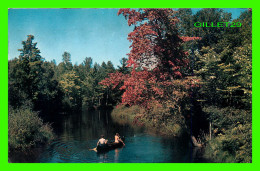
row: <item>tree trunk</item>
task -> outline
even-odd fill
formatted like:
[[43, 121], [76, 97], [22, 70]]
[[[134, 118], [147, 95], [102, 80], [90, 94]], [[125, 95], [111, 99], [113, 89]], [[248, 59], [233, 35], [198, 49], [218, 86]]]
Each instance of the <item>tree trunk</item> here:
[[212, 124], [210, 120], [209, 127], [209, 131], [210, 141], [212, 136], [211, 130], [212, 128]]

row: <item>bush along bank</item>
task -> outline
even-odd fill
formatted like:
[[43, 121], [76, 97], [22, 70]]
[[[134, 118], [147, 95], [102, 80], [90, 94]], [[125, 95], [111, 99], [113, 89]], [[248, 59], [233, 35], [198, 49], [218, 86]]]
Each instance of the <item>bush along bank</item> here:
[[46, 144], [47, 143], [54, 139], [54, 134], [50, 125], [46, 123], [43, 123], [42, 119], [38, 116], [38, 112], [32, 111], [31, 109], [27, 108], [13, 109], [9, 107], [8, 122], [8, 138], [9, 152], [17, 150], [20, 151], [25, 151], [31, 148]]
[[148, 111], [136, 105], [129, 107], [123, 106], [125, 105], [120, 105], [112, 111], [111, 115], [113, 120], [120, 124], [125, 124], [129, 125], [133, 127], [142, 127], [149, 131], [151, 133], [155, 133], [166, 136], [179, 136], [183, 135], [183, 133], [187, 132], [187, 128], [185, 124], [185, 120], [183, 116], [182, 115], [174, 114], [174, 113], [170, 108], [158, 107], [157, 105], [153, 105], [153, 107]]
[[206, 114], [210, 120], [212, 124], [212, 137], [206, 136], [205, 152], [204, 157], [213, 160], [217, 162], [233, 162], [248, 163], [252, 162], [252, 117], [251, 110], [247, 110], [235, 109], [230, 107], [224, 108], [219, 108], [210, 106], [202, 109]]

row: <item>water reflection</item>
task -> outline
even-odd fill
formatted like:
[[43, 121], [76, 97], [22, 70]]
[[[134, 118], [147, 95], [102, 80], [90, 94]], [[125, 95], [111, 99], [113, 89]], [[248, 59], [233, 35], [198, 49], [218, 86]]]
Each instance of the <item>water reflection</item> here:
[[[113, 122], [110, 116], [110, 111], [106, 110], [100, 110], [98, 111], [86, 111], [79, 114], [53, 116], [50, 120], [53, 124], [54, 129], [58, 137], [54, 142], [41, 150], [34, 162], [53, 163], [132, 163], [169, 163], [192, 162], [205, 162], [200, 157], [201, 152], [191, 147], [188, 140], [179, 138], [177, 139], [163, 138], [159, 136], [149, 135], [142, 129], [134, 129], [128, 126], [119, 125]], [[88, 150], [95, 147], [100, 135], [103, 134], [109, 141], [113, 141], [116, 131], [121, 135], [126, 137], [125, 142], [126, 146], [109, 151], [105, 153], [98, 153]], [[13, 162], [20, 162], [17, 159]]]

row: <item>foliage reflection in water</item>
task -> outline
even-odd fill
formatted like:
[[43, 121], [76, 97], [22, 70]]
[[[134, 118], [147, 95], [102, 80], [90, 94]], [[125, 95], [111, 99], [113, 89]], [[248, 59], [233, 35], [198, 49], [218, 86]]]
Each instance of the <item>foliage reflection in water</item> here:
[[[31, 161], [28, 156], [26, 157], [30, 160], [24, 162], [58, 163], [166, 163], [176, 163], [183, 162], [187, 163], [192, 162], [208, 162], [197, 156], [201, 152], [197, 152], [189, 145], [189, 141], [184, 139], [172, 139], [148, 134], [144, 129], [135, 129], [126, 125], [119, 125], [113, 122], [110, 116], [110, 111], [104, 110], [98, 110], [96, 111], [87, 111], [80, 113], [65, 116], [63, 115], [52, 117], [49, 121], [53, 122], [53, 126], [58, 138], [48, 146], [42, 149], [35, 161]], [[117, 131], [122, 136], [126, 137], [125, 142], [126, 146], [124, 147], [109, 151], [108, 152], [99, 154], [94, 151], [88, 150], [95, 147], [100, 135], [104, 134], [109, 141], [113, 141], [114, 135]], [[16, 156], [15, 162], [19, 162]]]

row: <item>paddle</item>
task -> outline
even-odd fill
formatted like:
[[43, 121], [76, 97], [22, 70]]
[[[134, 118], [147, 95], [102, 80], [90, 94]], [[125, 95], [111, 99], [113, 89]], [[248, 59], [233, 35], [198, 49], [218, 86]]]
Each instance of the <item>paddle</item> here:
[[121, 137], [119, 137], [119, 142], [120, 140], [123, 144], [124, 147], [125, 145], [125, 143], [123, 142], [125, 139], [124, 135], [121, 139]]
[[92, 149], [88, 149], [91, 151], [93, 151], [97, 152], [97, 148], [96, 147]]

